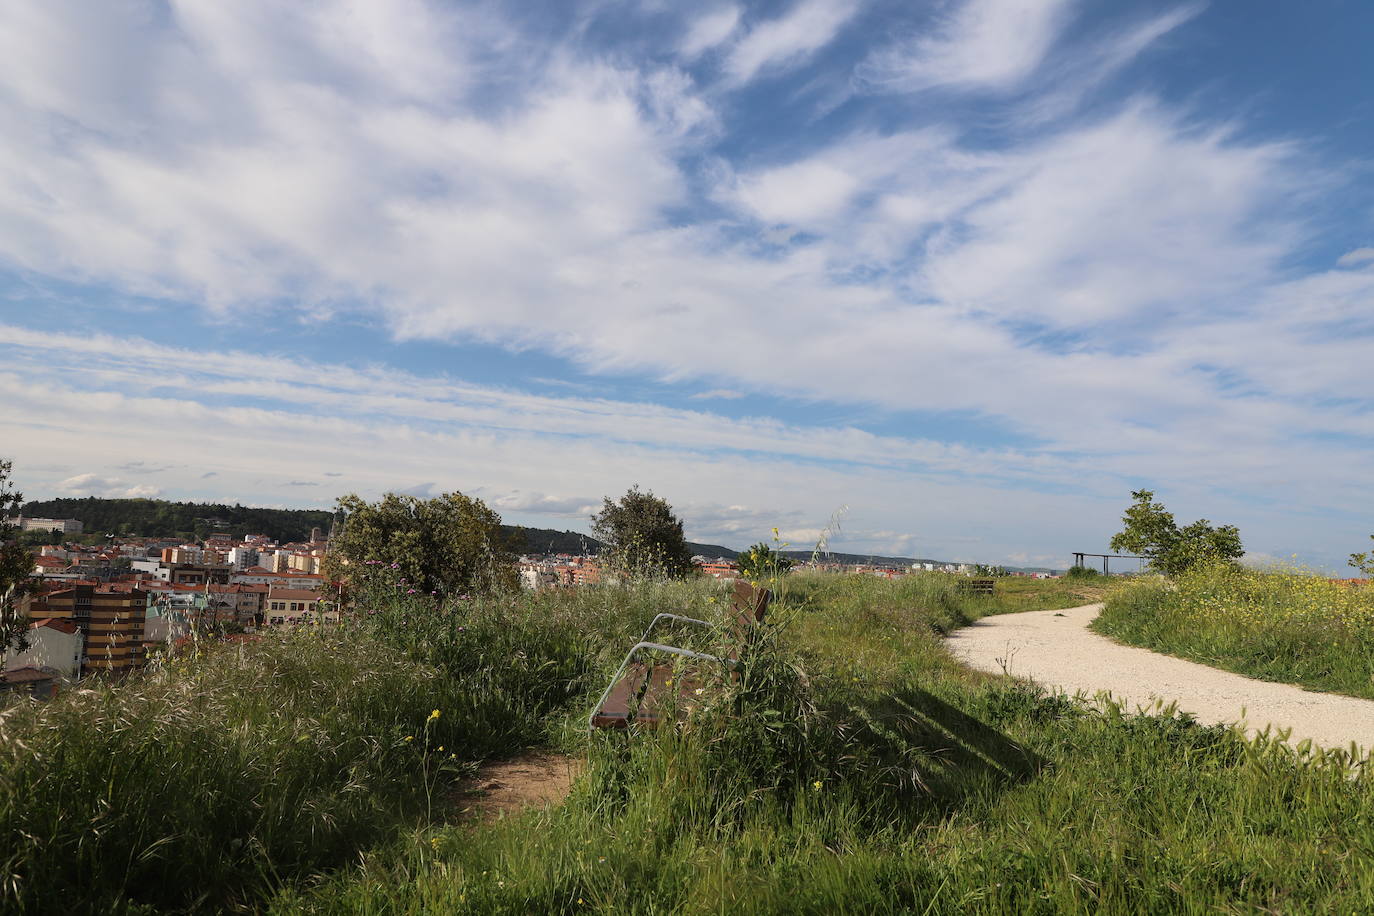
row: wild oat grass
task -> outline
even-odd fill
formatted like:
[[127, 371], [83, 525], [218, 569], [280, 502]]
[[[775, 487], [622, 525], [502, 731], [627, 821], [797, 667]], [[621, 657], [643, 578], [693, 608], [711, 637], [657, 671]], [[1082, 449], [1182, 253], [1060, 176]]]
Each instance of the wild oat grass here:
[[1227, 566], [1197, 568], [1173, 580], [1154, 577], [1142, 578], [1115, 592], [1093, 628], [1118, 640], [1191, 659], [1251, 676], [1374, 699], [1374, 588], [1339, 584], [1306, 571], [1259, 571]]

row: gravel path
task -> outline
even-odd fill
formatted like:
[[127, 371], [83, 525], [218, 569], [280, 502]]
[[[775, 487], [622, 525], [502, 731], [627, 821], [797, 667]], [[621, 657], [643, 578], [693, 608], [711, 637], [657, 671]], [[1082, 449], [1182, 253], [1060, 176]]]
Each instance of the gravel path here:
[[988, 617], [954, 632], [946, 642], [955, 655], [976, 669], [1028, 678], [1043, 686], [1091, 696], [1105, 690], [1131, 708], [1172, 701], [1207, 725], [1242, 722], [1251, 734], [1268, 726], [1291, 729], [1291, 742], [1309, 738], [1319, 746], [1348, 748], [1352, 741], [1365, 748], [1374, 744], [1374, 701], [1306, 691], [1302, 688], [1256, 680], [1143, 649], [1121, 645], [1086, 629], [1102, 608], [1101, 603], [1059, 611], [1036, 611]]

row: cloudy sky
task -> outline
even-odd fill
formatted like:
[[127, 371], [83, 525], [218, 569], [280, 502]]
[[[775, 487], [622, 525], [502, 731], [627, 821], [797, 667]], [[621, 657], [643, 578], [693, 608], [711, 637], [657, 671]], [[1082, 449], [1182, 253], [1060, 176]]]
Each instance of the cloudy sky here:
[[591, 507], [637, 483], [671, 500], [694, 538], [742, 548], [777, 528], [802, 545], [847, 505], [837, 550], [1064, 566], [1071, 551], [1103, 551], [1134, 488], [1149, 487], [1181, 518], [1237, 523], [1251, 552], [1340, 567], [1374, 529], [1374, 183], [1368, 151], [1374, 148], [1374, 6], [1331, 0], [1303, 4], [1097, 0], [788, 0], [756, 3], [592, 2], [463, 3], [452, 0], [5, 0], [0, 28], [0, 449], [27, 495], [140, 495], [323, 507], [344, 491], [478, 494], [514, 523], [584, 530]]

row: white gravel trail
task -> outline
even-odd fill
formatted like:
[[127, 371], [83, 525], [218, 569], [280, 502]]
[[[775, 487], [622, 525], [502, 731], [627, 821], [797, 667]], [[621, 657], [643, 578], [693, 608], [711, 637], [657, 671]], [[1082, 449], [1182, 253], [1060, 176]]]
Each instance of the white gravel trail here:
[[1046, 687], [1093, 696], [1105, 690], [1129, 709], [1171, 701], [1206, 725], [1242, 723], [1252, 735], [1266, 726], [1290, 730], [1293, 744], [1305, 739], [1327, 748], [1348, 748], [1352, 741], [1364, 749], [1374, 745], [1374, 701], [1308, 691], [1298, 687], [1259, 681], [1144, 649], [1121, 645], [1086, 629], [1103, 605], [1095, 604], [1065, 610], [1026, 612], [988, 617], [953, 632], [946, 642], [955, 655], [974, 668], [1026, 678]]

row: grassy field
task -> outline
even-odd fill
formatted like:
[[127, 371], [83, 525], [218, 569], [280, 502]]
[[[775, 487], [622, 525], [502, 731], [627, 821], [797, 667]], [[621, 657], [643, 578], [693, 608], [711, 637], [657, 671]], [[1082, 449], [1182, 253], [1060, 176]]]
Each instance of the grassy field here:
[[[434, 606], [402, 598], [376, 598], [360, 622], [332, 632], [289, 635], [180, 661], [133, 684], [69, 694], [46, 706], [9, 707], [0, 723], [0, 821], [15, 828], [0, 832], [0, 911], [135, 912], [236, 909], [280, 913], [576, 913], [1353, 912], [1374, 906], [1374, 784], [1340, 755], [1306, 756], [1172, 716], [1128, 717], [959, 667], [940, 645], [939, 635], [984, 613], [1085, 597], [1057, 581], [989, 600], [963, 597], [943, 575], [902, 579], [790, 576], [739, 687], [674, 727], [643, 735], [585, 734], [585, 712], [622, 653], [657, 609], [719, 616], [724, 594], [714, 582], [587, 588]], [[585, 769], [564, 804], [487, 824], [453, 823], [450, 787], [476, 760], [513, 755], [537, 745], [585, 758]]]
[[1257, 678], [1374, 699], [1374, 589], [1363, 586], [1347, 586], [1304, 572], [1265, 572], [1229, 567], [1199, 568], [1172, 581], [1145, 577], [1115, 591], [1092, 628], [1117, 640], [1190, 659]]

